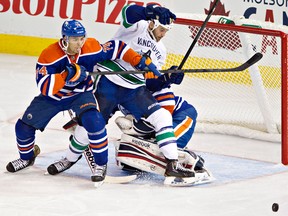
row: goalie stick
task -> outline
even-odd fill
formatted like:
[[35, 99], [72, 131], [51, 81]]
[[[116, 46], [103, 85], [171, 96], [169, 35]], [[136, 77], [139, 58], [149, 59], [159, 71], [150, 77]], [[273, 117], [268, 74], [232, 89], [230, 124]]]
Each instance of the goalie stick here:
[[[118, 176], [110, 176], [106, 174], [106, 176], [104, 180], [105, 183], [112, 183], [117, 184], [128, 183], [136, 179], [137, 175]], [[93, 174], [95, 165], [93, 154], [91, 151], [90, 147], [88, 146], [83, 153], [84, 156], [90, 169], [92, 174]], [[73, 114], [72, 110], [68, 110], [70, 117], [73, 121], [75, 118]], [[97, 187], [96, 183], [95, 186], [96, 187]], [[74, 124], [73, 126], [75, 126]], [[69, 129], [68, 127], [67, 129]]]
[[[208, 69], [210, 68], [204, 69], [186, 69], [178, 70], [180, 69], [172, 70], [159, 70], [159, 72], [164, 73], [177, 73], [181, 72], [188, 73], [202, 73], [225, 72], [238, 72], [243, 71], [245, 70], [259, 61], [263, 56], [264, 55], [258, 52], [257, 52], [249, 59], [244, 63], [236, 67], [232, 68], [214, 68]], [[125, 74], [141, 74], [146, 72], [148, 71], [141, 71], [130, 70], [126, 71], [104, 71], [100, 72], [100, 71], [89, 72], [89, 75], [106, 75]]]

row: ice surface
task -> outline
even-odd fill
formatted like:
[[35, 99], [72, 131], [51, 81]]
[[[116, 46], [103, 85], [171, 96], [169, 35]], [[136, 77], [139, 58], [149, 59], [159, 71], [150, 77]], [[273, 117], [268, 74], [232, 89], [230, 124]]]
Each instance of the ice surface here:
[[[37, 159], [34, 166], [13, 174], [7, 172], [5, 167], [8, 162], [19, 157], [15, 141], [14, 127], [15, 123], [35, 96], [39, 93], [36, 87], [34, 76], [37, 58], [24, 56], [0, 54], [0, 83], [1, 89], [0, 102], [0, 135], [1, 139], [0, 150], [0, 214], [12, 216], [16, 215], [25, 216], [62, 216], [99, 215], [104, 216], [117, 215], [133, 216], [176, 215], [211, 216], [266, 216], [273, 215], [281, 216], [288, 215], [288, 168], [280, 164], [280, 144], [222, 135], [204, 134], [195, 134], [188, 146], [203, 156], [206, 161], [206, 165], [217, 179], [212, 183], [200, 186], [177, 188], [162, 186], [163, 177], [150, 174], [146, 174], [140, 179], [128, 184], [105, 184], [96, 189], [90, 179], [90, 170], [83, 158], [69, 170], [56, 176], [45, 175], [47, 166], [65, 155], [65, 151], [68, 146], [69, 133], [62, 129], [62, 125], [70, 119], [68, 113], [59, 113], [49, 124], [44, 132], [37, 132], [36, 141], [41, 149], [41, 153]], [[108, 173], [112, 175], [126, 175], [115, 165], [113, 143], [121, 134], [111, 118], [108, 126], [109, 144], [109, 168]], [[272, 203], [279, 203], [279, 212], [272, 212]]]

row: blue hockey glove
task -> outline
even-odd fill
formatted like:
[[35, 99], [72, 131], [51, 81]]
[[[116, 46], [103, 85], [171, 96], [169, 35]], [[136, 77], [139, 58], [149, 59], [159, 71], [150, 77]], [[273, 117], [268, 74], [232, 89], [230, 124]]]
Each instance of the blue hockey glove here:
[[164, 81], [160, 79], [146, 79], [146, 85], [147, 89], [153, 93], [157, 91], [161, 91], [159, 90], [166, 88], [170, 88], [170, 83], [166, 82], [162, 82]]
[[162, 75], [161, 74], [157, 69], [157, 68], [152, 62], [151, 58], [148, 56], [144, 54], [141, 59], [139, 63], [135, 66], [138, 70], [143, 70], [148, 72], [149, 71], [153, 72], [154, 75], [158, 77]]
[[[184, 77], [184, 73], [180, 70], [174, 73], [166, 73], [159, 77], [158, 79], [159, 79], [166, 83], [171, 84], [175, 84], [179, 85], [182, 81]], [[170, 70], [177, 70], [177, 66], [173, 66], [168, 69]]]
[[[182, 81], [184, 77], [184, 73], [180, 70], [175, 73], [166, 73], [158, 77], [158, 78], [154, 76], [154, 77], [148, 73], [150, 72], [146, 73], [145, 72], [146, 86], [150, 91], [154, 92], [159, 91], [164, 88], [170, 88], [171, 84], [177, 84], [179, 85]], [[168, 69], [170, 70], [177, 70], [177, 66], [173, 66]]]
[[[183, 82], [184, 75], [183, 71], [180, 70], [175, 73], [171, 73], [169, 77], [171, 83], [177, 84], [177, 85], [181, 84], [182, 80]], [[177, 66], [173, 66], [168, 70], [177, 70]]]
[[151, 72], [147, 72], [146, 74], [145, 72], [146, 85], [147, 89], [151, 91], [152, 92], [160, 91], [162, 89], [166, 88], [170, 88], [170, 82], [168, 81], [166, 81], [165, 74], [158, 77], [154, 77], [156, 76]]
[[172, 20], [176, 20], [176, 15], [173, 13], [168, 9], [164, 7], [161, 7], [155, 4], [152, 4], [147, 6], [145, 12], [148, 21], [149, 20], [154, 19], [158, 19], [160, 23], [164, 25], [170, 24], [174, 21]]
[[66, 78], [66, 85], [71, 86], [75, 86], [79, 84], [80, 82], [84, 81], [87, 77], [86, 68], [83, 66], [79, 65], [75, 63], [73, 63], [68, 66], [66, 66], [66, 70], [68, 73], [67, 77]]

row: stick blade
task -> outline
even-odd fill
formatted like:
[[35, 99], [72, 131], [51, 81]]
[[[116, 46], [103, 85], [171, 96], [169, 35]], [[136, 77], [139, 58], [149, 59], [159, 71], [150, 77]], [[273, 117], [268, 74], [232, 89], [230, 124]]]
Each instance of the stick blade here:
[[249, 65], [252, 65], [258, 62], [263, 56], [263, 54], [259, 52], [258, 52], [252, 56], [247, 62]]
[[233, 71], [243, 71], [245, 70], [259, 61], [263, 56], [263, 54], [259, 52], [258, 52], [254, 54], [250, 59], [240, 66], [234, 69], [236, 70]]
[[128, 183], [135, 180], [136, 178], [137, 180], [137, 175], [133, 175], [121, 176], [112, 176], [106, 175], [104, 182], [106, 183], [115, 184], [123, 184]]

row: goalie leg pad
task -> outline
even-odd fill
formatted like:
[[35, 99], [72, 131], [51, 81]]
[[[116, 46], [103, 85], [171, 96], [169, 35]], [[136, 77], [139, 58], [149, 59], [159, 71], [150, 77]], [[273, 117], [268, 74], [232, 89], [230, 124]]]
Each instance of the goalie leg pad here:
[[121, 140], [116, 147], [116, 159], [118, 165], [125, 164], [140, 170], [157, 174], [164, 175], [167, 163], [157, 144], [156, 145], [155, 140], [149, 140], [149, 141], [139, 138], [125, 134], [122, 134]]
[[[152, 173], [157, 174], [164, 176], [165, 170], [166, 170], [167, 162], [164, 156], [160, 151], [159, 147], [153, 139], [147, 140], [125, 134], [122, 134], [121, 141], [116, 143], [115, 144], [115, 149], [117, 165], [121, 166], [124, 164], [129, 166], [129, 168], [135, 168], [139, 170]], [[214, 178], [210, 172], [204, 167], [204, 159], [193, 152], [189, 150], [178, 149], [178, 154], [179, 156], [178, 161], [186, 168], [188, 168], [195, 172], [195, 177], [181, 178], [173, 177], [166, 177], [164, 183], [164, 184], [172, 186], [190, 186], [200, 184], [208, 183], [214, 180]]]
[[[116, 144], [115, 148], [117, 164], [121, 167], [121, 164], [125, 164], [129, 166], [143, 171], [150, 172], [157, 174], [164, 175], [167, 164], [167, 162], [164, 156], [155, 141], [155, 139], [148, 140], [141, 138], [124, 134], [121, 135], [121, 141]], [[204, 169], [204, 159], [190, 150], [178, 149], [178, 161], [186, 168], [197, 171]]]

